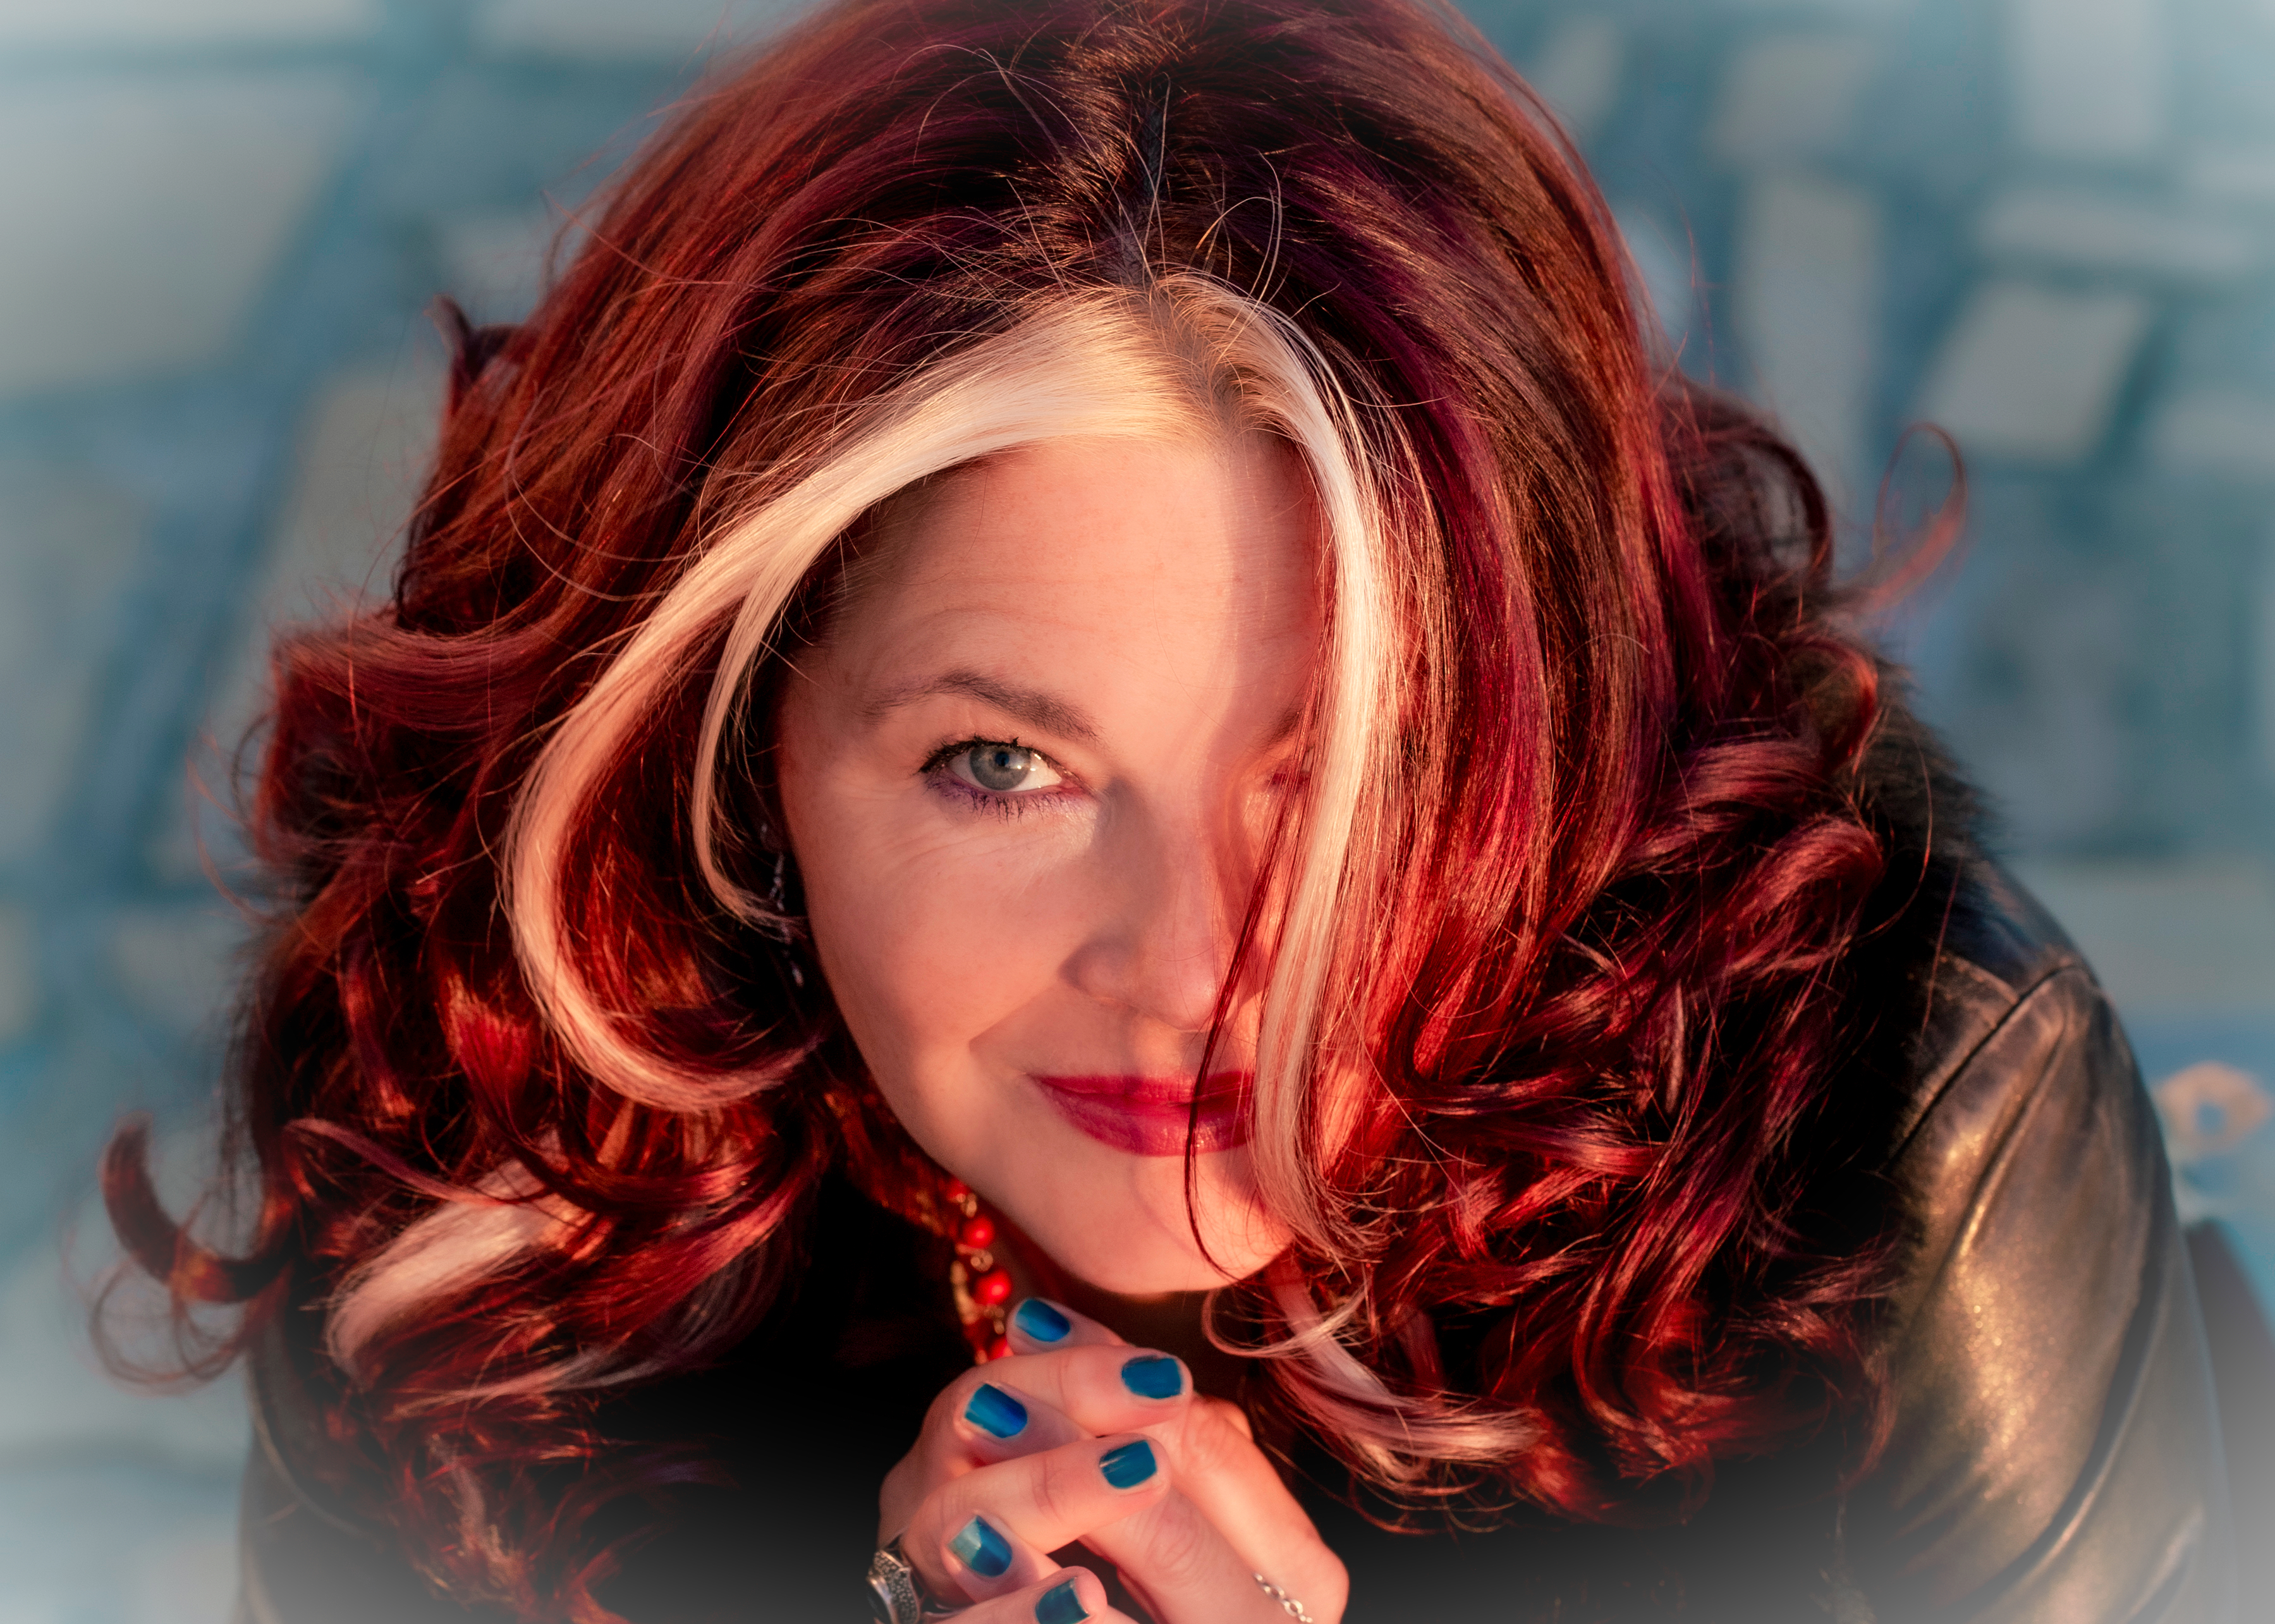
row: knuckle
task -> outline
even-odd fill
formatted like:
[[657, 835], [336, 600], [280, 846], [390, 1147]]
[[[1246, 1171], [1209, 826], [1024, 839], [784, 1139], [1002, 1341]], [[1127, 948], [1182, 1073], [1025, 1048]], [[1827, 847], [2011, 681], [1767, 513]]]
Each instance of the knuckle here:
[[1326, 1608], [1339, 1615], [1347, 1605], [1349, 1588], [1348, 1572], [1343, 1563], [1327, 1552], [1315, 1583]]
[[1304, 1600], [1318, 1597], [1340, 1613], [1351, 1590], [1351, 1574], [1317, 1529], [1305, 1528], [1299, 1549], [1291, 1552], [1287, 1569], [1304, 1583]]
[[1173, 1590], [1190, 1589], [1208, 1578], [1216, 1566], [1216, 1542], [1213, 1528], [1192, 1504], [1182, 1496], [1172, 1496], [1148, 1514], [1145, 1542], [1145, 1572], [1149, 1582]]
[[1183, 1454], [1189, 1469], [1202, 1475], [1212, 1475], [1231, 1467], [1254, 1446], [1244, 1431], [1221, 1412], [1232, 1407], [1210, 1399], [1190, 1413], [1183, 1429]]
[[1082, 1525], [1084, 1503], [1094, 1494], [1092, 1481], [1096, 1476], [1095, 1469], [1086, 1458], [1080, 1459], [1056, 1451], [1039, 1459], [1031, 1490], [1035, 1510], [1054, 1526], [1071, 1528]]
[[1205, 1395], [1197, 1398], [1196, 1404], [1213, 1420], [1238, 1433], [1242, 1439], [1253, 1444], [1253, 1425], [1244, 1409], [1238, 1404], [1228, 1400]]
[[1340, 1616], [1347, 1605], [1349, 1587], [1348, 1571], [1342, 1560], [1314, 1536], [1308, 1547], [1292, 1565], [1296, 1583], [1303, 1587], [1296, 1590], [1315, 1613], [1326, 1617]]
[[1130, 1348], [1109, 1345], [1091, 1345], [1066, 1350], [1061, 1356], [1072, 1380], [1097, 1398], [1117, 1403], [1126, 1402], [1130, 1397], [1121, 1379], [1121, 1366], [1132, 1355]]

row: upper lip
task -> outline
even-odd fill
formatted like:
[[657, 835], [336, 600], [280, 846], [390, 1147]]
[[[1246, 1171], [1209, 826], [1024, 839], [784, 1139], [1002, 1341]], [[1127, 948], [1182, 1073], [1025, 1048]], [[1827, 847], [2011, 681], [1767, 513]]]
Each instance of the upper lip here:
[[[1055, 1091], [1119, 1105], [1132, 1111], [1186, 1114], [1195, 1106], [1195, 1087], [1190, 1077], [1106, 1074], [1036, 1074], [1036, 1082]], [[1220, 1073], [1210, 1076], [1199, 1092], [1199, 1108], [1210, 1114], [1238, 1108], [1252, 1084], [1247, 1073]]]

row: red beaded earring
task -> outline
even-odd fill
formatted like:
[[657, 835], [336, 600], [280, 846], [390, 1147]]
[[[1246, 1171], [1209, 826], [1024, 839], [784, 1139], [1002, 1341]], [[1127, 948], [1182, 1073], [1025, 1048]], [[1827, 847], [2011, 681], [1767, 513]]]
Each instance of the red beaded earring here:
[[982, 1210], [976, 1194], [960, 1180], [950, 1180], [943, 1191], [950, 1209], [955, 1258], [950, 1265], [949, 1278], [956, 1307], [978, 1364], [1009, 1356], [1011, 1351], [1007, 1336], [1009, 1304], [1013, 1288], [1011, 1275], [995, 1257], [996, 1226]]

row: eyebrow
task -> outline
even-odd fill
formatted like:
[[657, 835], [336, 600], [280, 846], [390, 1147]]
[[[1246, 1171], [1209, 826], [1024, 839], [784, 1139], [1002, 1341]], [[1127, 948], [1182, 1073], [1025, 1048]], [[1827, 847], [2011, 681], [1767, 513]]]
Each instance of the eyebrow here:
[[1100, 729], [1081, 710], [1043, 692], [1002, 683], [978, 672], [957, 670], [888, 691], [864, 706], [864, 717], [873, 724], [892, 711], [927, 697], [956, 693], [972, 697], [1045, 731], [1087, 743], [1097, 741]]

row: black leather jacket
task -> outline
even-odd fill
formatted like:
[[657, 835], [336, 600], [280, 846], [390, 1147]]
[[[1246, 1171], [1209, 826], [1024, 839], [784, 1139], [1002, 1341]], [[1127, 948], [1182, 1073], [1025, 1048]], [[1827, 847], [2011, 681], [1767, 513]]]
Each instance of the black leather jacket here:
[[[1893, 1438], [1877, 1469], [1842, 1495], [1836, 1464], [1809, 1453], [1725, 1469], [1704, 1512], [1679, 1528], [1644, 1531], [1518, 1521], [1485, 1535], [1387, 1535], [1320, 1492], [1311, 1507], [1353, 1574], [1349, 1624], [1662, 1618], [2022, 1624], [2215, 1624], [2233, 1616], [2233, 1540], [2204, 1339], [2156, 1123], [2123, 1037], [2087, 968], [2036, 905], [1978, 862], [1940, 922], [1887, 1168], [1908, 1212], [1912, 1247], [1888, 1329], [1897, 1409]], [[714, 1436], [742, 1490], [691, 1500], [604, 1596], [638, 1622], [856, 1619], [881, 1472], [912, 1440], [926, 1402], [964, 1358], [939, 1291], [934, 1243], [838, 1189], [816, 1223], [825, 1246], [797, 1303], [728, 1366], [664, 1382], [627, 1401], [626, 1432]], [[375, 1530], [324, 1504], [304, 1467], [314, 1453], [297, 1352], [280, 1333], [254, 1364], [261, 1438], [246, 1479], [244, 1616], [254, 1624], [404, 1624], [479, 1615], [430, 1597]]]
[[2037, 909], [2007, 889], [1993, 910], [1969, 915], [1943, 960], [1914, 1104], [1896, 1166], [1921, 1224], [1918, 1250], [1906, 1280], [1893, 1353], [1900, 1420], [1886, 1465], [1851, 1499], [1859, 1575], [1887, 1618], [1904, 1619], [1956, 1606], [1984, 1620], [2219, 1619], [2231, 1608], [2232, 1554], [2216, 1417], [2196, 1292], [2174, 1216], [2159, 1131], [2125, 1039], [2087, 969]]

